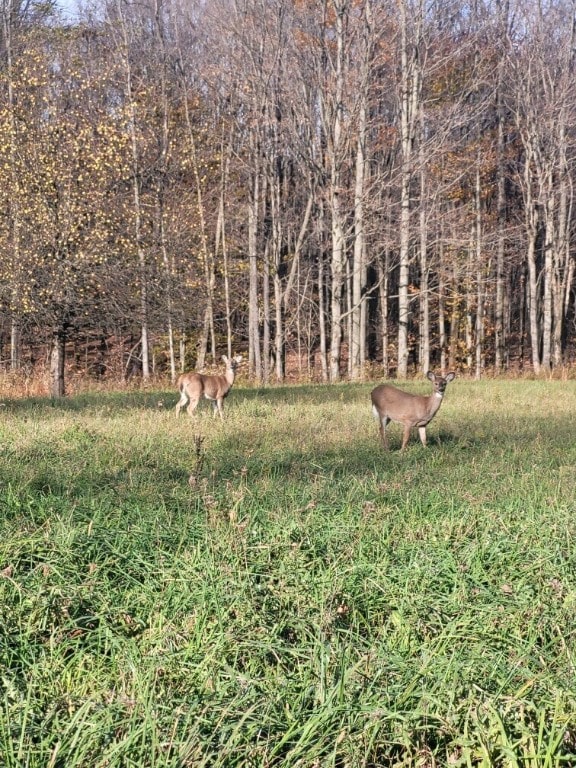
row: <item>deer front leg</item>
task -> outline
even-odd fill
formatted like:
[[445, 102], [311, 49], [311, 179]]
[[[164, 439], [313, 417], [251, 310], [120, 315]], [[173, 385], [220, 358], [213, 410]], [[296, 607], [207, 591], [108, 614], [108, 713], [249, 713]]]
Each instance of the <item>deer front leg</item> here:
[[427, 443], [426, 434], [426, 427], [424, 426], [425, 427], [420, 427], [418, 428], [420, 439], [422, 443], [422, 444], [425, 448]]
[[408, 425], [404, 427], [404, 429], [403, 438], [401, 447], [401, 451], [404, 451], [406, 447], [409, 440], [411, 427]]

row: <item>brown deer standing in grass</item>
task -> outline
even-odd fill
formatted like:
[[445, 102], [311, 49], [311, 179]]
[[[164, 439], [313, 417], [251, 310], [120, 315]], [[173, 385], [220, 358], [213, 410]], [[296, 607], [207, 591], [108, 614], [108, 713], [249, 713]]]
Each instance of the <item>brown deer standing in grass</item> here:
[[414, 427], [418, 427], [421, 442], [426, 447], [426, 427], [440, 408], [447, 384], [455, 378], [455, 372], [449, 372], [446, 377], [436, 376], [433, 372], [428, 372], [427, 377], [434, 385], [433, 393], [427, 397], [404, 392], [390, 385], [382, 384], [372, 390], [371, 395], [373, 413], [380, 423], [379, 431], [384, 448], [388, 450], [388, 442], [386, 432], [386, 428], [389, 421], [403, 424], [404, 430], [401, 451], [405, 449], [410, 436], [410, 430]]
[[221, 375], [210, 375], [193, 372], [182, 374], [179, 378], [177, 383], [180, 391], [180, 399], [176, 406], [176, 414], [178, 417], [180, 410], [188, 404], [187, 410], [191, 417], [202, 397], [213, 401], [214, 418], [218, 412], [223, 421], [223, 400], [229, 393], [234, 383], [236, 370], [242, 359], [241, 355], [231, 358], [224, 356], [222, 358], [226, 366], [225, 374]]

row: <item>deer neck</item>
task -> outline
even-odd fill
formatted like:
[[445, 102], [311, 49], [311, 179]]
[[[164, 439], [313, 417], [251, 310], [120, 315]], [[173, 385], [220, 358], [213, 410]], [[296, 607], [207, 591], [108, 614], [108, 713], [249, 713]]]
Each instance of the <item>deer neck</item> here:
[[428, 399], [428, 412], [431, 418], [439, 409], [441, 405], [443, 398], [443, 394], [439, 392], [434, 392]]

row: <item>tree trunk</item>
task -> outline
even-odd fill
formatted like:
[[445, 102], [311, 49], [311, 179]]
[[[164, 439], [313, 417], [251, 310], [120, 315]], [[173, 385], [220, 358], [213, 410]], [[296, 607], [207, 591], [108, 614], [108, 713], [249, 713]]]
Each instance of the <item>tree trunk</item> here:
[[573, 268], [573, 263], [570, 259], [570, 235], [569, 212], [572, 202], [570, 190], [569, 173], [566, 158], [566, 133], [563, 126], [559, 130], [560, 142], [561, 166], [559, 170], [558, 191], [558, 207], [556, 233], [556, 240], [554, 252], [553, 285], [553, 304], [554, 320], [552, 346], [552, 356], [554, 366], [560, 366], [564, 361], [564, 331], [565, 313], [572, 280]]
[[270, 245], [268, 241], [264, 247], [263, 262], [262, 285], [262, 311], [263, 321], [262, 344], [262, 380], [265, 385], [269, 380], [271, 352], [271, 327], [270, 278]]
[[460, 332], [461, 313], [460, 298], [457, 286], [458, 286], [456, 268], [454, 264], [451, 279], [450, 294], [448, 296], [451, 306], [449, 326], [448, 353], [448, 368], [453, 370], [456, 366], [457, 351]]
[[536, 226], [530, 226], [528, 233], [528, 246], [527, 253], [528, 275], [528, 304], [530, 335], [532, 358], [532, 365], [534, 373], [538, 375], [541, 369], [539, 343], [538, 316], [538, 285], [536, 259]]
[[185, 90], [183, 100], [189, 151], [195, 183], [195, 189], [196, 211], [199, 223], [201, 251], [204, 274], [204, 323], [198, 347], [197, 366], [201, 370], [204, 366], [209, 344], [212, 359], [215, 363], [216, 353], [213, 296], [215, 285], [215, 277], [214, 260], [208, 244], [208, 236], [202, 187], [202, 181], [196, 145], [196, 141], [189, 110], [188, 98]]
[[60, 327], [53, 333], [50, 352], [50, 370], [51, 396], [55, 398], [65, 397], [65, 354], [66, 332], [64, 327]]
[[[427, 373], [430, 369], [430, 308], [429, 285], [429, 269], [427, 249], [426, 192], [426, 178], [424, 146], [423, 139], [421, 135], [419, 155], [420, 159], [420, 219], [419, 223], [420, 235], [419, 241], [420, 257], [420, 299], [419, 346], [420, 350], [419, 359], [421, 373]], [[423, 110], [420, 106], [420, 131], [423, 132]]]
[[468, 372], [471, 372], [472, 366], [473, 334], [474, 323], [473, 322], [473, 287], [472, 283], [474, 271], [473, 268], [473, 256], [475, 252], [474, 243], [474, 227], [472, 224], [472, 229], [470, 235], [470, 240], [468, 248], [468, 254], [465, 285], [466, 285], [465, 312], [466, 310], [465, 323], [466, 359], [466, 365]]
[[330, 321], [331, 325], [329, 363], [329, 376], [331, 383], [340, 380], [340, 368], [342, 333], [342, 309], [341, 305], [344, 282], [344, 266], [345, 250], [343, 226], [341, 220], [339, 193], [334, 185], [332, 193], [331, 207], [332, 211], [332, 242], [331, 277]]
[[10, 349], [10, 366], [12, 371], [17, 371], [20, 367], [21, 337], [21, 329], [19, 320], [13, 316], [11, 320]]
[[224, 138], [221, 142], [221, 156], [220, 179], [218, 210], [215, 244], [215, 258], [221, 248], [223, 267], [224, 301], [225, 309], [227, 354], [230, 359], [233, 355], [232, 343], [233, 333], [231, 318], [230, 285], [228, 254], [226, 231], [226, 223], [225, 206], [231, 149], [231, 139], [224, 147]]
[[278, 382], [283, 381], [285, 376], [285, 347], [284, 318], [285, 314], [281, 278], [278, 270], [275, 270], [273, 281], [274, 293], [275, 316], [274, 343], [274, 359], [275, 377]]
[[164, 203], [163, 196], [164, 191], [159, 183], [157, 190], [157, 221], [159, 245], [164, 273], [166, 302], [166, 325], [168, 340], [169, 363], [171, 380], [173, 384], [176, 380], [176, 358], [174, 338], [173, 315], [173, 300], [172, 296], [173, 286], [173, 265], [170, 261], [166, 239]]
[[384, 376], [388, 377], [390, 372], [389, 355], [388, 351], [389, 345], [388, 318], [389, 290], [389, 252], [386, 248], [384, 258], [384, 263], [378, 259], [379, 304], [380, 302], [381, 326], [382, 364]]
[[366, 322], [367, 314], [366, 307], [367, 301], [365, 295], [367, 280], [364, 201], [367, 170], [367, 124], [368, 92], [372, 43], [372, 22], [370, 2], [365, 2], [364, 7], [364, 20], [362, 40], [363, 63], [361, 77], [361, 92], [359, 96], [358, 119], [358, 136], [356, 146], [355, 182], [354, 193], [354, 232], [351, 330], [349, 342], [349, 367], [351, 378], [356, 381], [363, 376], [366, 353]]
[[484, 301], [483, 280], [482, 247], [482, 220], [481, 197], [481, 180], [479, 166], [480, 158], [478, 158], [475, 189], [475, 249], [476, 271], [476, 313], [475, 336], [475, 379], [480, 380], [483, 369], [484, 321]]
[[160, 154], [158, 164], [158, 178], [156, 188], [156, 224], [158, 236], [158, 243], [164, 272], [166, 304], [166, 328], [168, 340], [168, 350], [170, 374], [172, 383], [176, 382], [176, 362], [173, 323], [173, 267], [169, 257], [166, 234], [165, 209], [165, 191], [169, 187], [168, 172], [169, 128], [169, 106], [166, 64], [166, 42], [163, 18], [158, 0], [156, 0], [155, 13], [155, 27], [157, 42], [161, 55], [160, 74], [160, 92], [161, 126], [159, 139], [160, 145]]
[[17, 168], [17, 124], [14, 110], [15, 105], [13, 74], [12, 29], [14, 20], [12, 3], [4, 3], [2, 10], [2, 23], [4, 54], [6, 61], [6, 74], [9, 120], [10, 191], [8, 197], [8, 226], [10, 231], [11, 245], [12, 279], [12, 302], [13, 306], [11, 320], [10, 351], [10, 364], [12, 372], [18, 370], [20, 366], [21, 346], [21, 329], [20, 314], [16, 308], [20, 295], [20, 275], [21, 265], [20, 242], [20, 181]]
[[127, 25], [121, 0], [117, 0], [116, 5], [122, 38], [122, 52], [125, 81], [124, 85], [126, 102], [129, 112], [128, 128], [129, 128], [131, 156], [131, 178], [134, 213], [134, 241], [137, 254], [139, 281], [139, 300], [140, 308], [142, 376], [145, 381], [150, 378], [149, 339], [148, 326], [148, 273], [145, 253], [142, 240], [142, 208], [140, 196], [140, 175], [138, 145], [136, 130], [137, 115], [136, 100], [134, 93], [132, 70], [130, 55], [130, 48]]
[[325, 278], [324, 255], [321, 248], [318, 257], [318, 312], [320, 356], [321, 376], [323, 382], [329, 381], [329, 372], [327, 358], [327, 343], [326, 320], [325, 293]]
[[333, 95], [330, 124], [328, 162], [330, 170], [330, 191], [329, 195], [331, 219], [331, 273], [329, 374], [330, 382], [337, 382], [340, 378], [340, 366], [342, 335], [342, 296], [344, 285], [345, 243], [345, 228], [341, 200], [341, 166], [343, 149], [342, 142], [342, 131], [344, 84], [344, 17], [347, 4], [345, 0], [334, 0], [334, 9], [336, 13], [336, 38], [335, 91]]
[[446, 330], [445, 292], [443, 247], [441, 243], [439, 257], [438, 286], [438, 340], [440, 351], [440, 368], [443, 375], [447, 371], [447, 353]]
[[546, 207], [544, 247], [544, 292], [542, 305], [543, 309], [543, 323], [541, 366], [547, 373], [551, 370], [552, 350], [553, 307], [552, 296], [553, 264], [555, 241], [554, 227], [555, 207], [555, 193], [550, 191]]
[[260, 181], [258, 171], [254, 170], [250, 185], [251, 194], [248, 204], [248, 248], [249, 270], [249, 316], [248, 320], [249, 342], [249, 365], [250, 373], [260, 383], [262, 374], [259, 322], [258, 291], [258, 259], [257, 254], [258, 214], [260, 191]]
[[276, 377], [277, 381], [283, 381], [285, 376], [285, 350], [286, 344], [284, 323], [286, 314], [288, 310], [296, 276], [299, 271], [300, 261], [304, 242], [311, 216], [314, 200], [314, 191], [310, 183], [308, 199], [296, 242], [294, 248], [293, 258], [286, 284], [283, 291], [279, 270], [275, 270], [274, 285], [276, 308], [275, 355]]
[[364, 185], [366, 160], [365, 155], [365, 142], [366, 112], [365, 105], [361, 106], [359, 134], [357, 148], [354, 216], [354, 241], [352, 275], [351, 314], [351, 331], [349, 343], [350, 349], [350, 373], [353, 380], [361, 379], [363, 373], [362, 362], [365, 356], [365, 329], [362, 324], [362, 320], [365, 316], [365, 309], [366, 299], [365, 294], [367, 274], [366, 265], [364, 225]]
[[417, 30], [409, 41], [406, 0], [400, 0], [401, 52], [401, 75], [400, 126], [402, 159], [401, 163], [400, 202], [399, 263], [398, 310], [398, 353], [397, 374], [398, 378], [406, 378], [408, 370], [409, 342], [409, 322], [410, 316], [409, 293], [410, 239], [412, 160], [414, 146], [416, 121], [419, 111], [421, 80], [418, 58], [419, 26], [421, 18], [414, 18]]
[[270, 276], [271, 271], [273, 276], [274, 302], [274, 350], [276, 378], [282, 380], [284, 372], [284, 311], [281, 274], [282, 270], [282, 231], [281, 208], [281, 173], [279, 169], [280, 160], [278, 156], [278, 138], [275, 132], [274, 139], [274, 152], [268, 163], [268, 185], [270, 201], [270, 241], [266, 243], [265, 251], [264, 298], [264, 381], [269, 381], [272, 352], [271, 335]]
[[504, 121], [500, 80], [497, 98], [497, 117], [498, 123], [497, 146], [497, 201], [496, 205], [497, 225], [496, 268], [496, 282], [494, 320], [494, 356], [496, 373], [500, 373], [504, 366], [505, 335], [504, 330], [504, 266], [505, 244], [506, 207], [505, 174], [504, 159], [505, 155], [504, 136]]

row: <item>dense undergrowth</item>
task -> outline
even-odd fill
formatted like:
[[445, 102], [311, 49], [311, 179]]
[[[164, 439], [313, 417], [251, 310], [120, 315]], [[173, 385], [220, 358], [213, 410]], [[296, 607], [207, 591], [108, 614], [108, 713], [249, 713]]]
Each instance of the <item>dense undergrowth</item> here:
[[[392, 452], [382, 452], [369, 406], [369, 384], [259, 389], [235, 387], [228, 400], [223, 425], [205, 407], [194, 420], [174, 417], [175, 395], [170, 391], [84, 394], [56, 403], [41, 399], [5, 400], [0, 418], [0, 764], [12, 767], [183, 766], [551, 766], [576, 764], [576, 474], [576, 382], [509, 381], [459, 382], [450, 386], [443, 407], [429, 428], [429, 448], [422, 448], [414, 435], [404, 454], [399, 453], [400, 429], [391, 428]], [[427, 384], [413, 384], [412, 391], [427, 391]]]

